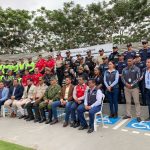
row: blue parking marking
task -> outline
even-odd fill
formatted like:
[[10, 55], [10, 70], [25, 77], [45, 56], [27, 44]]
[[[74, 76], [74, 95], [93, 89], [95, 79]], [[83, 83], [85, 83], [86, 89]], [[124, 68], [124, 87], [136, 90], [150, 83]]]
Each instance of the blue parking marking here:
[[[109, 118], [108, 116], [104, 116], [103, 118], [104, 122], [104, 124], [113, 125], [120, 121], [121, 117], [115, 118]], [[97, 116], [96, 121], [98, 123], [102, 123], [102, 120], [100, 116]]]
[[132, 119], [126, 126], [128, 128], [132, 128], [145, 131], [149, 131], [150, 133], [150, 121], [145, 121], [137, 122], [137, 120], [136, 119]]

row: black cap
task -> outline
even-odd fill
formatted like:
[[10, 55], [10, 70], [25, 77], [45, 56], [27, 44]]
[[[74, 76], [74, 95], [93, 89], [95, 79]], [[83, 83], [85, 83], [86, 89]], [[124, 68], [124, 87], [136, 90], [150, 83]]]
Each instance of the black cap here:
[[99, 52], [104, 52], [104, 49], [100, 49]]
[[127, 47], [129, 47], [133, 45], [131, 43], [127, 43]]
[[91, 50], [89, 50], [85, 53], [91, 53]]
[[113, 44], [113, 49], [117, 48], [119, 47], [115, 44], [114, 46]]
[[71, 53], [70, 50], [67, 50], [66, 53], [67, 55], [67, 53]]

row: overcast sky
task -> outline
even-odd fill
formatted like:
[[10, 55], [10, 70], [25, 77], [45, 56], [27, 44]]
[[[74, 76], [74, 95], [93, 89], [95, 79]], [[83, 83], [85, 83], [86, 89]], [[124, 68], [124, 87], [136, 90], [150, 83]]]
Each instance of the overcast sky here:
[[[42, 6], [46, 7], [46, 8], [51, 10], [55, 9], [62, 8], [64, 2], [69, 2], [72, 0], [0, 0], [0, 6], [3, 8], [12, 7], [10, 8], [16, 9], [20, 9], [35, 10], [41, 7]], [[73, 1], [77, 4], [81, 4], [82, 6], [86, 6], [86, 5], [91, 3], [94, 2], [100, 2], [98, 1], [102, 2], [104, 0], [75, 0]], [[105, 0], [108, 1], [110, 0]]]

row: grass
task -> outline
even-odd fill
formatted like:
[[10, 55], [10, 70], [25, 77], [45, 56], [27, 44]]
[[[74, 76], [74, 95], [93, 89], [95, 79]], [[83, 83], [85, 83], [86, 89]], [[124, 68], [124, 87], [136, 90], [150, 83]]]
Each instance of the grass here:
[[34, 150], [30, 148], [29, 148], [19, 145], [7, 142], [3, 141], [0, 140], [0, 150]]

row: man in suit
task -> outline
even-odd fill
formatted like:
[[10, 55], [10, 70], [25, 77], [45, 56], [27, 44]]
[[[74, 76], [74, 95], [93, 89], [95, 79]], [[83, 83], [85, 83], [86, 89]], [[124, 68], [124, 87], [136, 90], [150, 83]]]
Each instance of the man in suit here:
[[4, 88], [4, 84], [1, 80], [0, 83], [0, 110], [1, 108], [1, 107], [7, 99], [8, 97], [9, 89], [5, 87]]
[[71, 83], [71, 77], [69, 76], [67, 76], [65, 80], [65, 87], [64, 85], [61, 89], [60, 100], [56, 101], [52, 103], [52, 113], [54, 117], [54, 121], [50, 124], [54, 124], [58, 122], [57, 111], [57, 107], [65, 107], [65, 121], [63, 125], [63, 127], [69, 126], [68, 125], [69, 119], [71, 106], [73, 102], [73, 91], [74, 87]]
[[[17, 109], [16, 111], [17, 107], [17, 103], [22, 97], [24, 89], [23, 86], [20, 85], [18, 80], [16, 79], [14, 79], [13, 84], [13, 85], [14, 86], [10, 87], [8, 99], [4, 104], [4, 107], [8, 108], [9, 111], [11, 115], [11, 117], [16, 117], [16, 113]], [[14, 108], [14, 112], [13, 110], [12, 108]]]
[[33, 80], [31, 79], [27, 79], [27, 86], [24, 87], [24, 92], [22, 97], [21, 100], [20, 100], [16, 102], [16, 107], [17, 105], [18, 110], [20, 113], [21, 114], [19, 118], [20, 119], [24, 118], [24, 110], [22, 106], [28, 103], [33, 99], [33, 95], [35, 90], [35, 85], [34, 87]]

